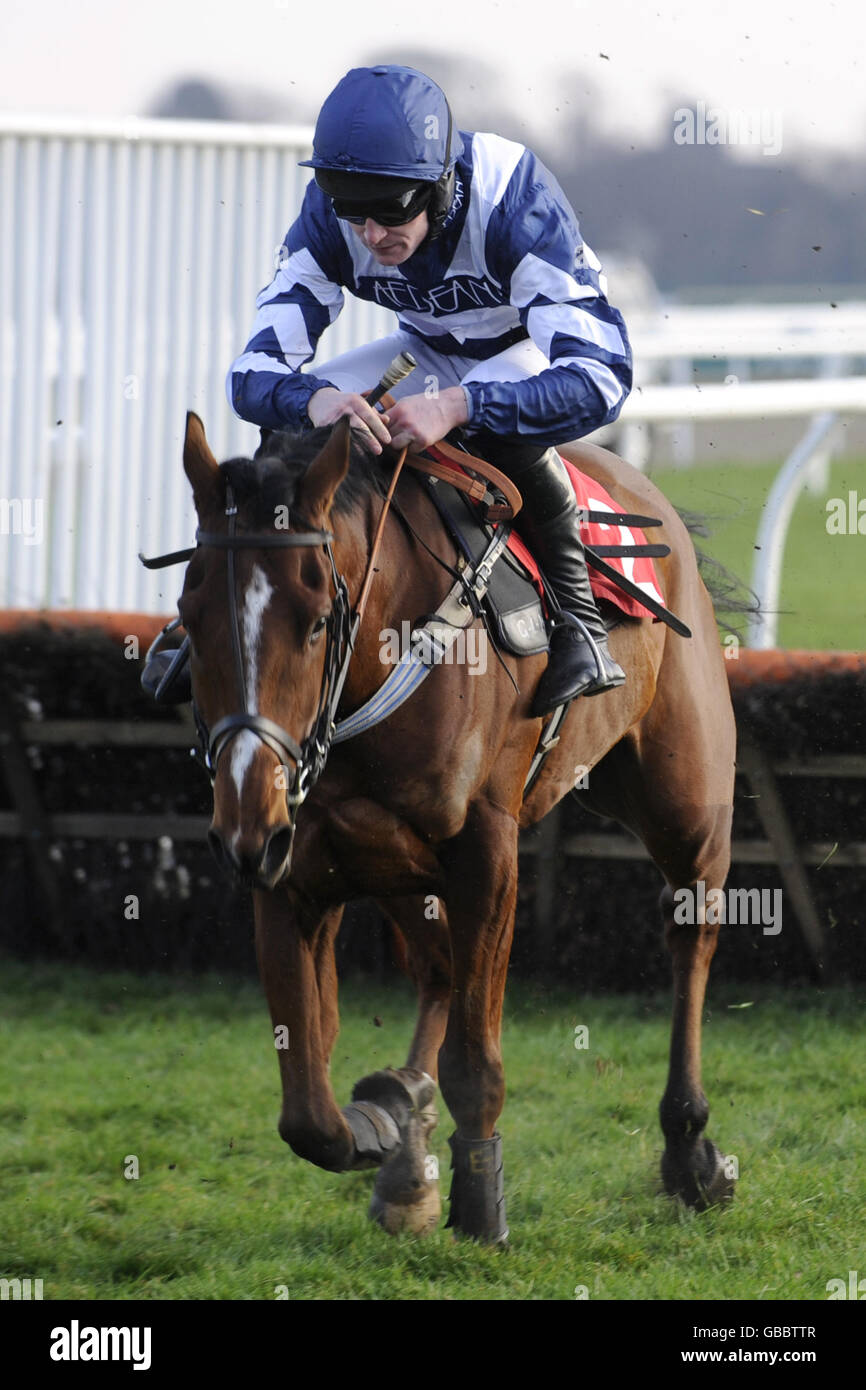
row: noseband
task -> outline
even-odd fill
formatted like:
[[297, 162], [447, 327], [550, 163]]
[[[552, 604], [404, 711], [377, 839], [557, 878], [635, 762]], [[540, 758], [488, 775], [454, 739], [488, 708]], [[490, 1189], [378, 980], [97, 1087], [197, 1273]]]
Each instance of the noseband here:
[[[231, 643], [242, 712], [225, 716], [209, 732], [194, 702], [193, 711], [204, 755], [204, 764], [213, 784], [219, 759], [233, 738], [245, 730], [252, 732], [275, 753], [284, 769], [289, 760], [294, 764], [294, 772], [286, 787], [286, 809], [293, 830], [297, 811], [325, 767], [332, 739], [336, 712], [351, 657], [358, 623], [352, 621], [346, 580], [337, 573], [332, 550], [333, 533], [312, 526], [300, 516], [294, 519], [308, 529], [278, 533], [236, 532], [237, 509], [231, 484], [226, 484], [226, 515], [228, 523], [227, 533], [196, 530], [197, 546], [226, 550]], [[238, 550], [306, 547], [323, 546], [328, 557], [335, 594], [326, 624], [326, 652], [318, 706], [311, 733], [300, 743], [276, 722], [248, 708], [236, 593], [235, 555]]]

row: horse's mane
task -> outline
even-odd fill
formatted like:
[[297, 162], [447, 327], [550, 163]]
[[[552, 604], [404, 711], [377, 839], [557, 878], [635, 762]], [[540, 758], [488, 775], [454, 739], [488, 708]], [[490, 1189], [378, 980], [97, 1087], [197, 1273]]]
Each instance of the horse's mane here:
[[[330, 437], [332, 426], [299, 432], [281, 431], [270, 432], [253, 457], [235, 457], [220, 464], [221, 470], [232, 487], [239, 508], [243, 508], [250, 525], [265, 525], [272, 522], [276, 506], [295, 506], [300, 480]], [[334, 514], [349, 515], [372, 491], [382, 496], [382, 474], [376, 460], [352, 440], [350, 448], [350, 467], [335, 496]]]

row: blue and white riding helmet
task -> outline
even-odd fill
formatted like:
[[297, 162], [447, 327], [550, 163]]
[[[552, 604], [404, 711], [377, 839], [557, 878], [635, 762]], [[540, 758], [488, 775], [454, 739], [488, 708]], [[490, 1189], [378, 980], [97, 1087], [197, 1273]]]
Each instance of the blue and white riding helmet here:
[[316, 171], [316, 183], [331, 197], [364, 205], [404, 195], [408, 212], [427, 210], [430, 227], [426, 241], [439, 235], [453, 199], [455, 162], [464, 149], [444, 93], [434, 81], [415, 69], [396, 65], [351, 69], [324, 102], [315, 127], [312, 158], [299, 163]]

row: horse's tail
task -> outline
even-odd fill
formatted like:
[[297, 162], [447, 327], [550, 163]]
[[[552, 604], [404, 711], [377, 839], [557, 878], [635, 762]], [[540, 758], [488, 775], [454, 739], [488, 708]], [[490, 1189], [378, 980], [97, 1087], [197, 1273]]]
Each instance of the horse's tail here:
[[703, 550], [695, 541], [695, 537], [709, 537], [712, 533], [709, 523], [713, 518], [701, 513], [678, 507], [677, 512], [690, 534], [697, 559], [699, 574], [711, 598], [718, 625], [722, 631], [742, 634], [744, 620], [757, 618], [761, 616], [760, 600], [753, 590], [729, 568]]

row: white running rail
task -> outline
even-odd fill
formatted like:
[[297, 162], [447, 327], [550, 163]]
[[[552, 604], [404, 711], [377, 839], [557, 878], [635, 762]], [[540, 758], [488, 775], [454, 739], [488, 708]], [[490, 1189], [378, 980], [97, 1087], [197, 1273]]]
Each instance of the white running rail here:
[[807, 429], [779, 472], [764, 506], [758, 533], [751, 586], [760, 601], [761, 615], [750, 627], [750, 646], [767, 650], [777, 645], [779, 606], [784, 552], [789, 523], [799, 494], [816, 464], [830, 455], [842, 416], [866, 413], [866, 376], [834, 379], [820, 377], [800, 380], [738, 383], [734, 385], [682, 386], [649, 386], [631, 394], [619, 417], [627, 424], [642, 425], [656, 422], [766, 418], [785, 416], [812, 416]]

